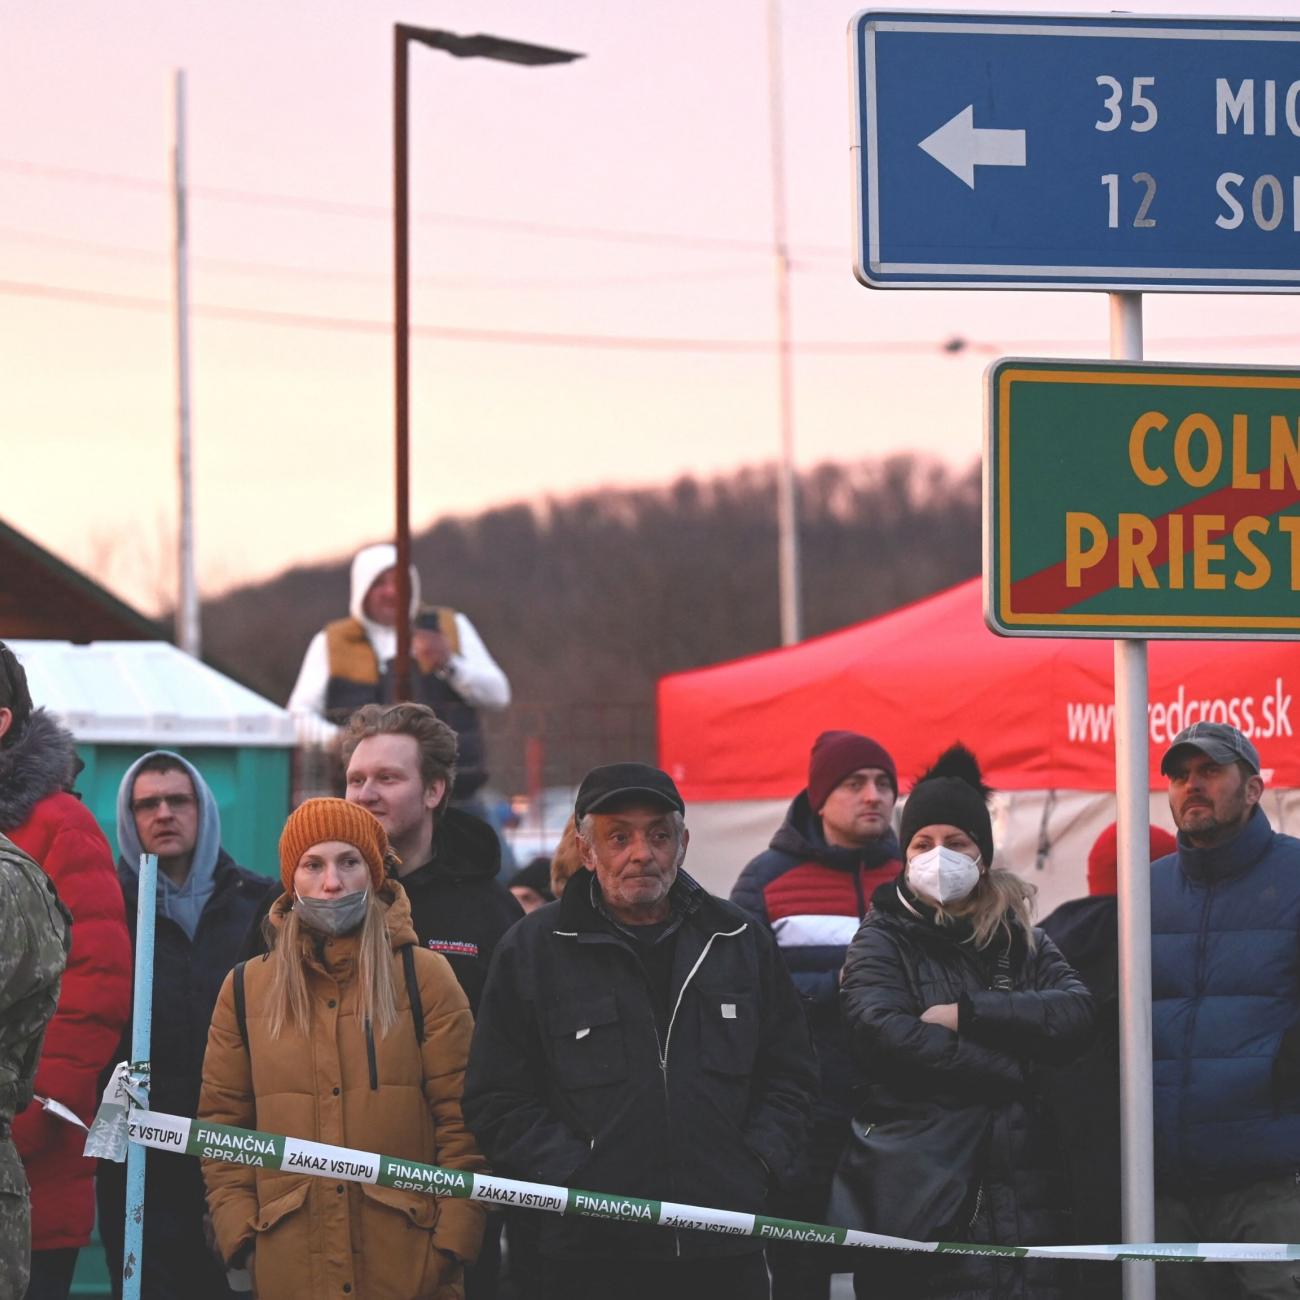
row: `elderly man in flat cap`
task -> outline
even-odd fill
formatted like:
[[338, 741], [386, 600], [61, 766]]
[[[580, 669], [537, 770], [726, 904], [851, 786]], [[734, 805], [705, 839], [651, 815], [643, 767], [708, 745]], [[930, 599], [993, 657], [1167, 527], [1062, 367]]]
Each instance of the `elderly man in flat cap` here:
[[[619, 763], [591, 770], [580, 786], [574, 810], [584, 866], [569, 882], [561, 899], [529, 914], [497, 945], [480, 1008], [464, 1096], [464, 1114], [494, 1168], [505, 1176], [601, 1192], [758, 1213], [794, 1166], [804, 1140], [818, 1078], [800, 1003], [770, 933], [731, 903], [711, 896], [681, 869], [689, 841], [683, 800], [667, 773], [639, 763]], [[624, 1300], [759, 1300], [768, 1296], [767, 1268], [755, 1238], [631, 1221], [609, 1222], [550, 1214], [541, 1225], [542, 1293], [549, 1300], [594, 1300], [617, 1294]]]

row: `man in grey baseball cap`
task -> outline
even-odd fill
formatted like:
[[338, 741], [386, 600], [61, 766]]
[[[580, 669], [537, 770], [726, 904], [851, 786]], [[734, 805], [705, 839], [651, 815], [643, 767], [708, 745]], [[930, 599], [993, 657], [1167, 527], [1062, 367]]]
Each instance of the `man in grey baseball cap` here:
[[1169, 800], [1175, 824], [1190, 845], [1208, 849], [1236, 835], [1242, 829], [1263, 793], [1259, 753], [1243, 732], [1225, 723], [1197, 722], [1180, 732], [1162, 758], [1161, 773], [1170, 779]]
[[[1264, 786], [1258, 749], [1242, 731], [1225, 723], [1197, 722], [1178, 734], [1160, 761], [1178, 834], [1176, 852], [1153, 863], [1151, 885], [1154, 1088], [1157, 1190], [1157, 1233], [1160, 1240], [1244, 1242], [1300, 1240], [1300, 857], [1300, 840], [1273, 831], [1260, 805]], [[1223, 1271], [1158, 1265], [1160, 1295], [1175, 1299], [1296, 1295], [1300, 1268], [1289, 1262], [1223, 1266]]]
[[1258, 751], [1242, 731], [1225, 723], [1202, 721], [1187, 726], [1177, 735], [1162, 759], [1161, 774], [1169, 775], [1172, 762], [1181, 754], [1186, 755], [1187, 750], [1197, 750], [1208, 755], [1217, 763], [1225, 765], [1243, 761], [1255, 775], [1260, 774], [1260, 761]]

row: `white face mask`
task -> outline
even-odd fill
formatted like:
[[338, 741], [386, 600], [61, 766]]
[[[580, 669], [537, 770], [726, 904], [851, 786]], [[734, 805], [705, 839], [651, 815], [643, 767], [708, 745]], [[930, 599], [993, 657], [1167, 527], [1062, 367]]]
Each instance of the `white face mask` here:
[[940, 845], [921, 853], [910, 859], [907, 866], [907, 879], [914, 892], [945, 905], [963, 900], [973, 892], [980, 879], [979, 860]]

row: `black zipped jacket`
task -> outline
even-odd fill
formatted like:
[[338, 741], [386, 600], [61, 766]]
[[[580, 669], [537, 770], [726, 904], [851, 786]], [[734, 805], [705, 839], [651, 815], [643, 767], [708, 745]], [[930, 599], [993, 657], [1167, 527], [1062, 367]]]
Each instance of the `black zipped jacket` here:
[[[962, 926], [937, 926], [929, 909], [902, 882], [878, 888], [872, 910], [850, 946], [840, 993], [858, 1065], [857, 1119], [863, 1123], [924, 1114], [939, 1108], [981, 1107], [990, 1120], [978, 1167], [973, 1172], [976, 1208], [962, 1240], [1008, 1245], [1050, 1244], [1068, 1238], [1068, 1195], [1056, 1133], [1036, 1088], [1038, 1070], [1044, 1065], [1064, 1065], [1077, 1058], [1088, 1044], [1094, 1013], [1093, 998], [1050, 939], [1036, 928], [1032, 950], [1020, 925], [1012, 923], [1010, 943], [997, 938], [983, 951], [975, 949]], [[924, 1292], [929, 1299], [1063, 1300], [1069, 1273], [1053, 1261], [1005, 1261], [983, 1256], [930, 1256]], [[919, 1018], [928, 1007], [956, 1003], [959, 1008], [957, 1033]]]
[[[673, 960], [669, 1027], [661, 1042], [647, 980], [631, 939], [600, 910], [594, 876], [582, 870], [570, 880], [561, 900], [532, 912], [498, 944], [479, 1010], [463, 1099], [464, 1115], [494, 1169], [505, 1175], [555, 1185], [747, 1212], [762, 1212], [771, 1183], [789, 1175], [803, 1144], [817, 1085], [817, 1069], [798, 996], [770, 935], [740, 909], [710, 894], [680, 871], [669, 898], [681, 921]], [[753, 1238], [546, 1214], [540, 1248], [549, 1256], [663, 1258], [746, 1254], [756, 1249]]]
[[422, 946], [446, 956], [476, 1015], [492, 954], [504, 934], [524, 916], [523, 910], [509, 889], [497, 879], [500, 863], [500, 845], [490, 824], [460, 809], [447, 808], [439, 815], [429, 861], [399, 879], [410, 900], [413, 924]]

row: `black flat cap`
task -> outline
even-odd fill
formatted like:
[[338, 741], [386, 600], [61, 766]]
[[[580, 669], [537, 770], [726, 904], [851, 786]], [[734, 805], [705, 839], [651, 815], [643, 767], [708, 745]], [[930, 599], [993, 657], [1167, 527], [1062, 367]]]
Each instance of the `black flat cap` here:
[[622, 806], [643, 802], [661, 806], [668, 810], [684, 814], [685, 805], [673, 781], [664, 771], [645, 764], [628, 762], [600, 766], [589, 771], [580, 785], [575, 802], [575, 816], [579, 820], [591, 812], [611, 812]]

